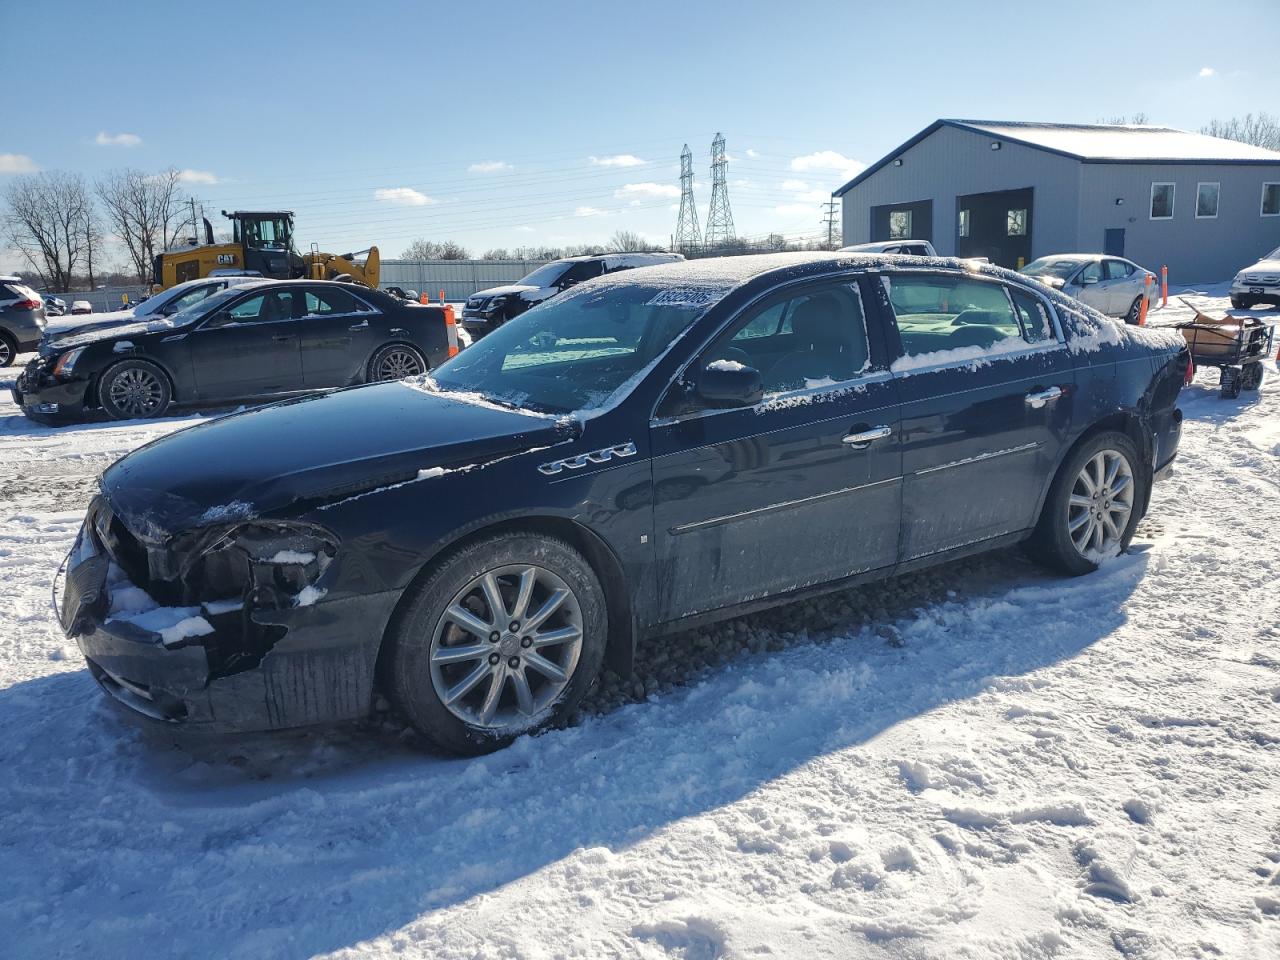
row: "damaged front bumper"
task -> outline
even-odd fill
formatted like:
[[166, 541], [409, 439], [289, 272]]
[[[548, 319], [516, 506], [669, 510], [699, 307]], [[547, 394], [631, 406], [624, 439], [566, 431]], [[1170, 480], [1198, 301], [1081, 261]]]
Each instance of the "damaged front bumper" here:
[[[155, 586], [140, 575], [136, 543], [131, 545], [101, 498], [96, 498], [68, 560], [61, 594], [54, 583], [59, 619], [67, 636], [75, 638], [95, 679], [107, 694], [131, 712], [158, 721], [220, 732], [253, 732], [345, 720], [368, 715], [372, 705], [375, 663], [382, 630], [399, 596], [393, 591], [331, 598], [311, 583], [285, 604], [262, 585], [261, 562], [247, 561], [255, 568], [239, 602], [225, 598], [197, 601], [188, 596], [179, 598], [180, 608], [148, 607]], [[217, 584], [219, 572], [201, 569], [201, 583]]]
[[29, 417], [39, 420], [74, 418], [83, 414], [89, 385], [89, 380], [82, 378], [59, 378], [52, 375], [42, 359], [32, 360], [16, 379], [11, 390], [12, 400]]

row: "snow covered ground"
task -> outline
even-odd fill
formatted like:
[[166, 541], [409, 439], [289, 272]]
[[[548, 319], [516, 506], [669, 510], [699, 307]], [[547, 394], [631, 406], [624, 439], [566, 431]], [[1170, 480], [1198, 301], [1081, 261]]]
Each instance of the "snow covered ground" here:
[[[1216, 372], [1205, 370], [1181, 398], [1187, 419], [1176, 475], [1158, 488], [1132, 552], [1088, 578], [1057, 580], [1008, 551], [644, 645], [637, 679], [608, 678], [575, 725], [473, 761], [430, 755], [392, 721], [264, 738], [176, 743], [111, 711], [49, 613], [49, 583], [79, 524], [96, 473], [120, 453], [198, 418], [193, 414], [151, 424], [35, 428], [0, 398], [0, 954], [16, 957], [519, 957], [1272, 958], [1280, 956], [1280, 518], [1280, 386], [1232, 402], [1216, 398]], [[1225, 311], [1222, 287], [1200, 291], [1200, 306]], [[1175, 300], [1154, 323], [1189, 315]]]

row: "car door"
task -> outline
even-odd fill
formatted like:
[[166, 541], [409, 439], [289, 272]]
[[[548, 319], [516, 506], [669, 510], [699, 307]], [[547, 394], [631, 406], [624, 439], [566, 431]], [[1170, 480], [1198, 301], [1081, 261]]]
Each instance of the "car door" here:
[[314, 286], [301, 290], [302, 316], [298, 323], [303, 382], [308, 388], [346, 385], [358, 379], [386, 331], [381, 323], [382, 315], [354, 293], [339, 286]]
[[1072, 282], [1078, 288], [1075, 294], [1076, 299], [1104, 313], [1108, 312], [1109, 295], [1105, 280], [1101, 260], [1094, 260], [1085, 265]]
[[1134, 265], [1122, 260], [1109, 258], [1103, 261], [1104, 275], [1108, 298], [1108, 309], [1104, 312], [1113, 316], [1122, 316], [1126, 314], [1134, 300], [1142, 291], [1142, 285], [1136, 281], [1140, 275]]
[[1027, 529], [1035, 524], [1038, 505], [1069, 435], [1075, 371], [1048, 303], [1027, 289], [985, 277], [953, 273], [894, 273], [886, 280], [888, 304], [893, 314], [900, 355], [893, 365], [902, 405], [901, 436], [903, 465], [902, 562], [912, 560]]
[[[651, 427], [660, 618], [669, 620], [893, 565], [897, 560], [900, 470], [897, 399], [878, 330], [868, 331], [859, 282], [851, 280], [792, 288], [771, 296], [738, 316], [676, 381]], [[699, 373], [716, 364], [740, 364], [761, 370], [764, 399], [754, 406], [722, 409], [689, 398]]]
[[302, 389], [303, 382], [297, 325], [294, 314], [301, 302], [296, 290], [271, 288], [245, 296], [207, 318], [189, 337], [190, 356], [198, 391], [202, 398], [235, 398]]

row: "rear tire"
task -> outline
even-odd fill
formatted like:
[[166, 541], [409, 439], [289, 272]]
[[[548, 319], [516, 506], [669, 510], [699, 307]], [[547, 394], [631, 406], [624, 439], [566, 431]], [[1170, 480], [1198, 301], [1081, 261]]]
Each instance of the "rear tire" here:
[[103, 373], [98, 382], [98, 396], [101, 407], [114, 420], [155, 418], [162, 415], [170, 405], [172, 398], [172, 389], [167, 375], [160, 367], [147, 361], [132, 359], [114, 365]]
[[1140, 319], [1141, 305], [1144, 298], [1140, 295], [1134, 300], [1124, 318], [1125, 323], [1129, 325], [1137, 325]]
[[369, 364], [368, 382], [379, 382], [404, 379], [407, 377], [418, 376], [428, 371], [427, 363], [421, 352], [409, 345], [396, 343], [383, 346], [374, 355]]
[[1231, 366], [1222, 366], [1220, 380], [1220, 399], [1236, 399], [1240, 396], [1244, 377], [1242, 369]]
[[1032, 555], [1046, 566], [1075, 577], [1095, 571], [1101, 562], [1127, 550], [1141, 517], [1141, 509], [1146, 500], [1149, 471], [1130, 436], [1116, 431], [1106, 431], [1085, 439], [1063, 462], [1052, 484], [1028, 548]]
[[16, 360], [18, 349], [15, 341], [5, 331], [0, 331], [0, 367], [4, 367], [10, 365]]
[[1243, 365], [1240, 387], [1243, 391], [1255, 391], [1260, 389], [1265, 379], [1265, 369], [1262, 363], [1255, 361]]
[[435, 564], [428, 576], [410, 588], [388, 631], [384, 682], [398, 711], [422, 734], [441, 747], [457, 754], [474, 755], [497, 750], [521, 736], [564, 722], [594, 681], [603, 661], [608, 627], [606, 603], [598, 578], [589, 563], [567, 543], [553, 537], [517, 532], [482, 540], [459, 549]]

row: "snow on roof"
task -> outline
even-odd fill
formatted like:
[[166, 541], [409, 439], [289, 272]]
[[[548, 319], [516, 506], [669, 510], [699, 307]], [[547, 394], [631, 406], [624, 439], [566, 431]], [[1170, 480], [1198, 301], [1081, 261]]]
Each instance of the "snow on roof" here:
[[1280, 165], [1280, 153], [1240, 142], [1167, 127], [1132, 125], [1045, 123], [1041, 122], [940, 119], [871, 165], [832, 193], [838, 198], [942, 127], [946, 126], [1064, 156], [1088, 163], [1122, 163], [1249, 164]]
[[1139, 125], [1099, 125], [959, 120], [949, 120], [944, 123], [989, 134], [994, 137], [1050, 150], [1086, 160], [1144, 160], [1202, 162], [1280, 161], [1280, 153], [1237, 141], [1166, 127]]

